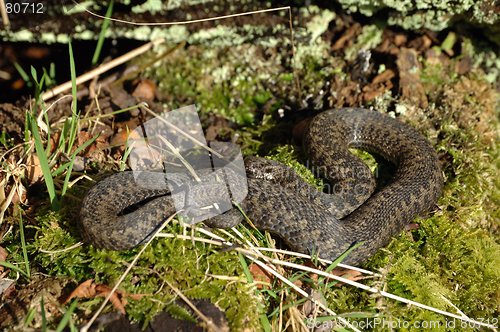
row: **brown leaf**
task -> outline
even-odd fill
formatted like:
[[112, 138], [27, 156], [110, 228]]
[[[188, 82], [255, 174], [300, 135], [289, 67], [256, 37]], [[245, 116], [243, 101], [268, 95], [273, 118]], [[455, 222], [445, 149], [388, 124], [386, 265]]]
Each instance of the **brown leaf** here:
[[[356, 270], [346, 269], [347, 268], [336, 267], [332, 272], [331, 270], [331, 274], [347, 279], [352, 281], [356, 281], [361, 280], [365, 278], [361, 272]], [[341, 282], [339, 282], [339, 283], [335, 285], [340, 287], [341, 286], [345, 284]]]
[[41, 180], [43, 176], [43, 173], [40, 165], [40, 161], [37, 155], [35, 154], [31, 154], [28, 158], [26, 163], [27, 169], [27, 179], [29, 183], [30, 184], [34, 184]]
[[[125, 307], [127, 303], [126, 299], [122, 296], [121, 297], [121, 292], [117, 290], [111, 296], [109, 300], [118, 311], [124, 315], [126, 314]], [[112, 289], [108, 286], [100, 284], [96, 286], [97, 296], [107, 297], [110, 293]]]
[[251, 273], [254, 280], [258, 289], [262, 289], [263, 288], [265, 284], [269, 284], [271, 283], [273, 279], [271, 275], [266, 271], [262, 269], [259, 265], [255, 264], [251, 264], [249, 267], [250, 273]]
[[[8, 253], [6, 249], [0, 246], [0, 261], [6, 261], [7, 256], [8, 258]], [[0, 268], [1, 270], [1, 266]]]
[[408, 100], [415, 105], [424, 108], [428, 107], [428, 102], [425, 90], [420, 80], [420, 70], [421, 66], [416, 51], [413, 49], [402, 48], [400, 53], [396, 62], [399, 70], [400, 82], [399, 82], [402, 98]]
[[79, 285], [71, 292], [67, 298], [63, 303], [64, 304], [68, 303], [71, 299], [76, 298], [92, 298], [96, 296], [96, 286], [93, 282], [93, 279], [89, 279]]
[[[111, 293], [112, 288], [106, 285], [100, 284], [94, 284], [93, 279], [89, 279], [77, 286], [70, 294], [63, 304], [68, 303], [71, 299], [76, 298], [94, 298], [98, 296], [101, 297], [106, 297]], [[117, 290], [110, 296], [110, 301], [113, 305], [121, 314], [125, 314], [125, 306], [127, 302], [126, 298], [130, 298], [134, 300], [139, 300], [145, 296], [151, 296], [151, 294], [129, 294], [124, 291]]]
[[144, 79], [143, 78], [138, 84], [132, 94], [135, 97], [142, 99], [152, 100], [155, 98], [156, 86], [154, 82], [150, 80]]

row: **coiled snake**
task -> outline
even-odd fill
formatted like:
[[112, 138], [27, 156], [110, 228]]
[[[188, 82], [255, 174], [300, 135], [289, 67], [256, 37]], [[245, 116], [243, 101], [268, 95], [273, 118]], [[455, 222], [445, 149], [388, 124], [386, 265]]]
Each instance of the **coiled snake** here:
[[[256, 157], [245, 158], [245, 167], [248, 179], [248, 195], [240, 205], [258, 229], [269, 231], [283, 239], [288, 246], [297, 251], [305, 253], [318, 253], [320, 257], [335, 259], [354, 243], [362, 241], [362, 245], [351, 253], [344, 262], [358, 265], [374, 254], [377, 249], [384, 246], [415, 217], [433, 208], [442, 191], [443, 179], [436, 152], [428, 141], [413, 128], [383, 114], [365, 109], [349, 108], [322, 112], [312, 119], [304, 136], [304, 150], [317, 173], [331, 184], [331, 193], [323, 193], [303, 181], [288, 167], [278, 162]], [[111, 249], [127, 249], [144, 242], [161, 224], [167, 218], [175, 212], [168, 190], [148, 190], [136, 185], [132, 172], [120, 172], [97, 183], [84, 198], [80, 214], [80, 227], [85, 238], [95, 246]], [[385, 186], [377, 188], [373, 174], [365, 163], [349, 152], [349, 148], [358, 148], [380, 156], [395, 166], [395, 173]], [[239, 210], [234, 209], [206, 222], [210, 226], [231, 227], [242, 220]], [[165, 174], [149, 172], [145, 174], [145, 181], [157, 182]], [[141, 201], [143, 205], [128, 213], [125, 209]]]

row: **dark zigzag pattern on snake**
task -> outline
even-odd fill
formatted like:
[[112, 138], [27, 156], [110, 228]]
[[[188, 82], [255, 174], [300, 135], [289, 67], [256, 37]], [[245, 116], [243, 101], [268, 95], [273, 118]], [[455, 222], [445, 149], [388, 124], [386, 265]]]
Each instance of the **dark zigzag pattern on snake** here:
[[[312, 119], [304, 136], [304, 149], [311, 163], [336, 188], [333, 194], [322, 193], [306, 183], [288, 167], [278, 162], [256, 157], [245, 158], [245, 166], [248, 178], [248, 195], [240, 205], [258, 229], [269, 231], [283, 239], [291, 249], [305, 253], [318, 253], [321, 257], [335, 259], [353, 244], [362, 241], [362, 245], [350, 254], [344, 262], [352, 264], [364, 263], [379, 248], [388, 244], [392, 237], [398, 234], [417, 216], [433, 208], [442, 191], [443, 179], [436, 152], [428, 141], [412, 127], [381, 113], [364, 109], [350, 108], [322, 112]], [[113, 175], [97, 183], [84, 198], [80, 213], [80, 228], [85, 239], [97, 247], [119, 250], [127, 249], [144, 242], [175, 210], [167, 190], [149, 190], [136, 185], [132, 172], [121, 172]], [[373, 175], [364, 162], [350, 153], [348, 148], [358, 148], [378, 155], [395, 165], [395, 173], [385, 186], [376, 190], [376, 183]], [[234, 209], [205, 223], [213, 227], [232, 227], [242, 220], [240, 212]], [[157, 183], [165, 174], [148, 172], [143, 174], [143, 182]], [[131, 213], [123, 214], [123, 210], [131, 205], [145, 200], [145, 204]], [[216, 195], [216, 190], [205, 195]]]

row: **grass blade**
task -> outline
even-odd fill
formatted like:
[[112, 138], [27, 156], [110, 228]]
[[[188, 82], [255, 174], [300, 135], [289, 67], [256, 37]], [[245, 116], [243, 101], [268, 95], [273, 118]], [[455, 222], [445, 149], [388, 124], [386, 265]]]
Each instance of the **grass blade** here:
[[29, 278], [25, 271], [21, 269], [15, 265], [11, 263], [4, 261], [0, 261], [0, 266], [4, 266], [5, 267], [21, 274], [28, 278]]
[[72, 169], [75, 161], [76, 155], [74, 157], [73, 155], [69, 163], [68, 169], [66, 173], [65, 177], [61, 194], [61, 197], [65, 197], [63, 196], [65, 195], [70, 181]]
[[66, 153], [70, 153], [76, 138], [77, 130], [78, 118], [79, 116], [77, 112], [77, 96], [76, 77], [76, 73], [74, 57], [71, 42], [70, 40], [68, 45], [69, 49], [70, 67], [72, 87], [72, 105], [71, 103], [72, 115], [69, 120], [70, 122], [69, 139]]
[[25, 263], [25, 271], [29, 279], [31, 275], [30, 273], [30, 269], [28, 257], [27, 252], [26, 243], [24, 233], [24, 229], [22, 216], [22, 212], [21, 208], [19, 208], [20, 212], [19, 227], [20, 225], [20, 233], [23, 256]]
[[96, 47], [96, 48], [93, 55], [92, 61], [92, 65], [96, 64], [99, 58], [103, 43], [105, 38], [106, 32], [110, 23], [109, 17], [110, 18], [112, 14], [114, 1], [112, 0], [109, 5], [106, 13], [106, 17], [103, 22]]
[[16, 69], [21, 77], [28, 87], [31, 87], [32, 83], [28, 75], [24, 69], [20, 66], [18, 62], [15, 62], [13, 63]]
[[65, 313], [63, 317], [57, 327], [55, 331], [58, 332], [62, 332], [70, 320], [71, 316], [77, 305], [78, 301], [76, 300], [74, 300], [71, 304], [67, 311]]
[[36, 120], [30, 113], [28, 116], [32, 134], [34, 139], [35, 147], [40, 163], [40, 165], [46, 186], [48, 191], [49, 197], [51, 204], [53, 210], [59, 210], [59, 203], [57, 198], [53, 180], [52, 175], [48, 161], [48, 158], [45, 150], [43, 146], [38, 127]]
[[36, 310], [35, 308], [31, 308], [26, 315], [26, 317], [24, 321], [24, 326], [27, 327], [31, 324], [34, 318], [35, 318]]

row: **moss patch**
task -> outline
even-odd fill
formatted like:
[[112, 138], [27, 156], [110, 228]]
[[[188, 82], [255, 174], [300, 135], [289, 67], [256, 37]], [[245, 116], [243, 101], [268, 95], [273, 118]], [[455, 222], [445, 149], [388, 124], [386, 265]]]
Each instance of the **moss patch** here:
[[[245, 154], [260, 154], [273, 131], [285, 121], [288, 114], [298, 115], [310, 109], [325, 109], [335, 106], [372, 106], [383, 112], [391, 112], [419, 129], [436, 146], [446, 179], [444, 193], [431, 217], [418, 219], [419, 228], [400, 235], [371, 259], [368, 268], [382, 272], [382, 276], [364, 282], [395, 294], [455, 313], [454, 305], [472, 318], [486, 319], [499, 316], [499, 293], [496, 285], [500, 284], [498, 230], [500, 192], [498, 136], [498, 93], [491, 81], [494, 65], [498, 60], [489, 50], [482, 52], [465, 39], [461, 39], [463, 52], [457, 57], [446, 56], [446, 50], [435, 56], [428, 55], [443, 45], [441, 41], [419, 53], [418, 61], [422, 64], [420, 78], [429, 106], [424, 109], [398, 98], [398, 78], [395, 72], [390, 85], [374, 99], [366, 100], [362, 97], [366, 85], [388, 69], [396, 71], [395, 61], [396, 47], [412, 47], [402, 34], [393, 40], [385, 36], [391, 33], [372, 22], [351, 38], [342, 49], [331, 51], [332, 45], [345, 30], [332, 37], [328, 34], [339, 15], [313, 7], [310, 12], [317, 17], [310, 26], [313, 38], [297, 38], [297, 54], [294, 62], [286, 43], [269, 42], [267, 47], [237, 40], [233, 45], [191, 45], [170, 55], [147, 70], [145, 75], [158, 82], [160, 99], [170, 109], [196, 103], [203, 120], [219, 117], [226, 120], [228, 136], [237, 138]], [[301, 321], [302, 299], [281, 283], [273, 279], [271, 288], [256, 291], [245, 279], [246, 267], [234, 251], [218, 251], [216, 247], [178, 239], [156, 239], [146, 251], [121, 286], [130, 293], [153, 294], [127, 305], [128, 316], [146, 326], [156, 312], [165, 309], [179, 314], [174, 292], [167, 286], [167, 281], [190, 297], [208, 299], [225, 310], [233, 330], [275, 328], [283, 319], [288, 323]], [[101, 283], [113, 285], [139, 250], [120, 253], [95, 249], [87, 245], [63, 252], [41, 253], [40, 249], [54, 251], [71, 246], [80, 239], [74, 225], [74, 216], [40, 211], [29, 230], [31, 268], [52, 275], [66, 275], [79, 282], [92, 278]], [[444, 316], [419, 309], [348, 287], [319, 286], [313, 278], [288, 269], [282, 271], [287, 277], [320, 291], [333, 311], [347, 315], [361, 313], [362, 319], [374, 319], [374, 315], [381, 315], [389, 322], [446, 322]], [[300, 149], [290, 147], [291, 137], [285, 136], [282, 141], [270, 143], [283, 145], [267, 153], [293, 167], [311, 183], [322, 185], [299, 163]], [[366, 83], [352, 79], [357, 68], [356, 58], [364, 47], [373, 52], [376, 63], [372, 72], [368, 69]], [[1, 242], [10, 251], [9, 261], [23, 262], [17, 231], [13, 232]], [[80, 301], [76, 318], [84, 322], [103, 300]], [[240, 230], [258, 245], [267, 246], [270, 238], [241, 225]], [[461, 74], [454, 68], [466, 56], [471, 57], [471, 69]], [[176, 224], [167, 230], [175, 235], [187, 231]], [[412, 44], [425, 48], [425, 35]], [[230, 39], [231, 33], [218, 31]], [[442, 324], [434, 330], [445, 330]], [[374, 330], [386, 331], [385, 326]]]

